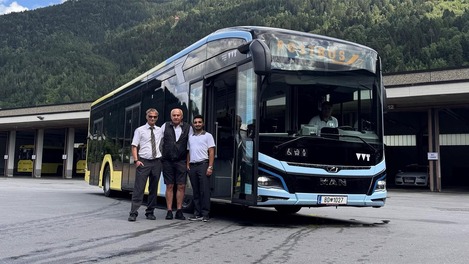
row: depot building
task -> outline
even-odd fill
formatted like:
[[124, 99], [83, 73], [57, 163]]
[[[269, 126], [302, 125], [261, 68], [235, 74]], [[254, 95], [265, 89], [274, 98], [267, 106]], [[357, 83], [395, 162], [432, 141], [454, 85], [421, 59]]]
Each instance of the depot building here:
[[[446, 188], [458, 188], [469, 192], [469, 68], [452, 69], [391, 74], [383, 76], [387, 95], [385, 119], [385, 134], [387, 173], [387, 185], [393, 187], [396, 173], [412, 163], [428, 167], [429, 177], [429, 187], [431, 191], [441, 191]], [[43, 177], [74, 178], [83, 177], [87, 131], [91, 102], [51, 105], [27, 108], [0, 109], [0, 155], [5, 161], [0, 163], [0, 177]], [[36, 145], [37, 151], [30, 150]], [[46, 147], [48, 155], [43, 155]], [[32, 162], [22, 162], [27, 159]]]

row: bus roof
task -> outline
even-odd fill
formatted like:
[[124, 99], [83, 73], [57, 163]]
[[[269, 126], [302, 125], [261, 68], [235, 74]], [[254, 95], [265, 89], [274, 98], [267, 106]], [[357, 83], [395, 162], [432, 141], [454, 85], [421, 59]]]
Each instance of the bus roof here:
[[220, 29], [208, 35], [179, 52], [147, 71], [130, 81], [107, 94], [99, 98], [91, 104], [91, 107], [95, 106], [101, 102], [115, 95], [136, 83], [143, 82], [155, 77], [155, 73], [174, 62], [207, 43], [218, 39], [238, 37], [250, 41], [258, 35], [271, 32], [274, 33], [282, 33], [292, 35], [302, 36], [310, 38], [320, 39], [357, 47], [358, 48], [371, 51], [376, 53], [376, 51], [366, 46], [340, 39], [292, 30], [278, 28], [257, 26], [238, 26], [234, 27], [231, 27]]
[[231, 37], [235, 37], [247, 39], [248, 41], [252, 40], [252, 36], [245, 30], [239, 30], [236, 32], [233, 31], [229, 32], [222, 32], [217, 31], [208, 35], [179, 52], [139, 76], [125, 84], [107, 94], [93, 102], [90, 106], [93, 106], [106, 99], [116, 94], [135, 83], [148, 80], [153, 73], [172, 63], [178, 59], [188, 54], [192, 51], [209, 42], [214, 40], [226, 38]]
[[273, 33], [282, 33], [290, 35], [295, 35], [302, 36], [310, 38], [321, 39], [344, 44], [361, 48], [376, 52], [375, 50], [367, 46], [353, 42], [345, 40], [327, 36], [310, 33], [292, 30], [279, 28], [270, 27], [256, 26], [235, 26], [237, 27], [222, 28], [214, 33], [220, 32], [239, 31], [241, 30], [246, 31], [250, 31], [254, 36], [261, 34], [272, 32]]

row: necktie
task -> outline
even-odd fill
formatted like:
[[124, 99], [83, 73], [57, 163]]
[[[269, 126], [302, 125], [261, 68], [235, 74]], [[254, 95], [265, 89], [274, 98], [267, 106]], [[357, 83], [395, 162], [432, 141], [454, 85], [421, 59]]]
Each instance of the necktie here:
[[152, 157], [155, 158], [156, 158], [156, 142], [154, 132], [153, 133], [154, 127], [150, 127], [151, 131], [151, 139], [152, 153]]

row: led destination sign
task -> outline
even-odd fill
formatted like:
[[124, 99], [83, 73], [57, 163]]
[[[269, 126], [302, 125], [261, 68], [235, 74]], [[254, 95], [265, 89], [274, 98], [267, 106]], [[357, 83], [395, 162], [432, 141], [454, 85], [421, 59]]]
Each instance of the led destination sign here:
[[275, 33], [267, 33], [258, 37], [267, 43], [271, 51], [272, 59], [272, 68], [287, 70], [324, 70], [329, 71], [348, 70], [363, 69], [375, 73], [376, 69], [377, 54], [374, 50], [349, 42], [342, 42], [329, 38], [310, 38], [303, 36], [288, 35]]

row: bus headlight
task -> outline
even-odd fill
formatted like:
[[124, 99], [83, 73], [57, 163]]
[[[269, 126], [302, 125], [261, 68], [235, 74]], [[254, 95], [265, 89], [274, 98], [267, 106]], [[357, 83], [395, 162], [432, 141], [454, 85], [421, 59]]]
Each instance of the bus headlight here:
[[258, 178], [258, 186], [262, 187], [279, 189], [283, 189], [283, 186], [280, 180], [276, 177], [265, 175], [260, 175]]
[[386, 189], [386, 181], [384, 180], [378, 180], [377, 182], [375, 191], [385, 191]]

